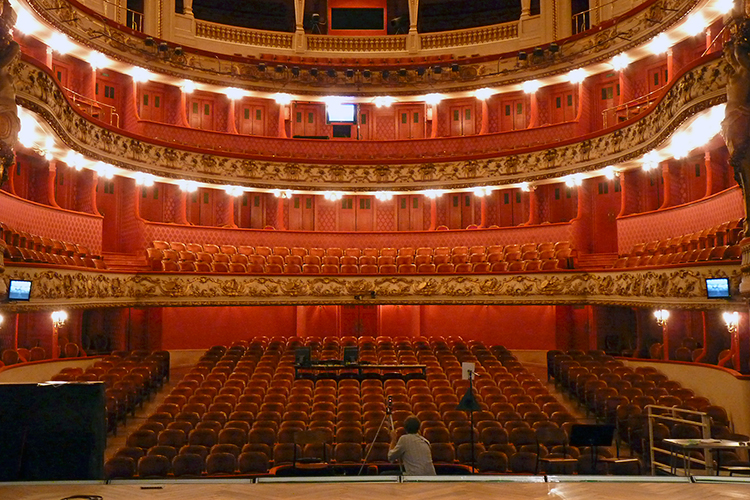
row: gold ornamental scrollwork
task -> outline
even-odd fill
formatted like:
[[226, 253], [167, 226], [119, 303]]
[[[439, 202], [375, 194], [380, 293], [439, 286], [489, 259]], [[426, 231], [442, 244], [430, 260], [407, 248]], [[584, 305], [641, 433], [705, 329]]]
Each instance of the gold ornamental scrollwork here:
[[271, 276], [163, 273], [132, 274], [65, 269], [45, 269], [11, 263], [1, 277], [6, 283], [11, 279], [33, 280], [32, 299], [29, 303], [4, 304], [2, 309], [29, 310], [62, 307], [94, 308], [107, 307], [171, 305], [341, 304], [367, 303], [372, 304], [598, 304], [632, 306], [650, 306], [661, 305], [679, 308], [714, 308], [727, 306], [705, 298], [705, 277], [729, 277], [736, 290], [740, 281], [740, 265], [731, 264], [650, 270], [583, 272], [571, 271], [547, 273], [477, 275], [317, 276], [289, 275]]
[[[697, 112], [725, 101], [729, 67], [720, 57], [686, 72], [666, 93], [654, 109], [635, 122], [620, 129], [575, 143], [558, 146], [550, 145], [524, 153], [509, 154], [493, 148], [491, 158], [432, 161], [409, 163], [397, 158], [382, 158], [372, 164], [348, 164], [337, 148], [344, 146], [335, 142], [324, 146], [332, 148], [329, 155], [323, 147], [316, 163], [257, 160], [208, 151], [196, 152], [174, 143], [162, 144], [145, 137], [137, 139], [94, 124], [72, 107], [63, 95], [63, 91], [48, 73], [35, 67], [31, 61], [23, 60], [13, 65], [12, 72], [16, 83], [17, 101], [26, 108], [37, 113], [53, 127], [61, 139], [70, 147], [93, 159], [108, 162], [123, 168], [170, 177], [178, 176], [217, 184], [238, 183], [249, 187], [295, 189], [345, 189], [364, 190], [393, 189], [464, 188], [491, 183], [497, 185], [559, 177], [569, 173], [595, 170], [639, 157], [663, 143], [683, 121]], [[278, 150], [270, 150], [256, 152], [272, 159]], [[262, 148], [265, 138], [256, 138], [254, 144]], [[465, 140], [484, 140], [477, 136]]]

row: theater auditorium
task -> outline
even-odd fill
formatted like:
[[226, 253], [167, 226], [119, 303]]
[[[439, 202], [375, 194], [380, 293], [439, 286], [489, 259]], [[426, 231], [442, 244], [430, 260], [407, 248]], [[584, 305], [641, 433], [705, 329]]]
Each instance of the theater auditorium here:
[[[4, 0], [0, 17], [0, 248], [0, 354], [0, 495], [6, 498], [186, 498], [378, 496], [495, 495], [566, 498], [740, 495], [750, 475], [750, 344], [743, 259], [749, 159], [750, 33], [744, 2], [727, 0], [231, 0]], [[409, 476], [387, 453], [413, 415], [430, 446], [436, 477]]]

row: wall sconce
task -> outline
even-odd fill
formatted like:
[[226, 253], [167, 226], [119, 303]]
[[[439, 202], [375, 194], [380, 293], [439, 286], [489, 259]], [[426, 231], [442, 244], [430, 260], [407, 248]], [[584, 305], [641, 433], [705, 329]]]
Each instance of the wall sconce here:
[[657, 325], [661, 327], [665, 326], [668, 320], [670, 314], [668, 310], [662, 309], [660, 309], [653, 312], [656, 319]]
[[735, 311], [733, 312], [727, 312], [729, 311], [723, 313], [723, 318], [726, 324], [728, 332], [733, 335], [737, 333], [739, 322], [739, 313]]
[[64, 325], [68, 318], [68, 313], [63, 310], [59, 310], [51, 313], [51, 316], [54, 328], [58, 328]]

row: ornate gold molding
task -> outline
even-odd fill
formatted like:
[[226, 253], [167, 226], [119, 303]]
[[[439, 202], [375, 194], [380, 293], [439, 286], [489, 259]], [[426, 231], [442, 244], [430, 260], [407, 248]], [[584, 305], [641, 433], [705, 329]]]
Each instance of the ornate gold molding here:
[[[415, 159], [384, 159], [379, 163], [366, 165], [341, 163], [340, 159], [327, 164], [323, 146], [331, 147], [331, 156], [347, 158], [338, 148], [349, 147], [344, 143], [320, 144], [320, 163], [255, 160], [240, 155], [226, 156], [219, 153], [189, 151], [172, 144], [150, 142], [149, 137], [134, 138], [95, 124], [72, 108], [51, 76], [27, 61], [20, 61], [12, 69], [16, 82], [17, 101], [23, 106], [39, 114], [53, 127], [68, 146], [89, 157], [125, 168], [168, 177], [188, 178], [216, 184], [240, 184], [248, 187], [320, 190], [339, 189], [359, 191], [390, 190], [409, 190], [429, 188], [465, 188], [484, 184], [499, 185], [556, 178], [569, 173], [596, 170], [637, 158], [663, 143], [682, 122], [697, 112], [725, 101], [728, 66], [720, 57], [698, 66], [685, 74], [669, 89], [653, 111], [632, 124], [598, 136], [570, 144], [556, 146], [552, 142], [539, 149], [516, 154], [496, 152], [495, 157], [470, 160], [407, 163]], [[271, 158], [277, 155], [278, 139], [244, 138], [260, 148], [265, 145], [269, 150], [257, 153]], [[465, 138], [445, 138], [465, 144], [492, 136], [476, 136]], [[436, 151], [445, 147], [444, 141], [434, 141]], [[397, 150], [400, 141], [394, 141], [392, 149]]]
[[[29, 303], [4, 304], [0, 308], [20, 311], [62, 307], [87, 308], [137, 306], [165, 306], [319, 304], [493, 304], [497, 305], [548, 304], [582, 304], [686, 308], [728, 308], [732, 303], [706, 300], [704, 281], [706, 277], [730, 277], [736, 290], [741, 276], [739, 266], [727, 264], [648, 270], [609, 271], [476, 275], [398, 275], [390, 276], [216, 275], [165, 273], [126, 274], [84, 270], [39, 268], [9, 264], [2, 278], [6, 287], [9, 278], [33, 280], [32, 299]], [[369, 298], [373, 291], [376, 298]]]

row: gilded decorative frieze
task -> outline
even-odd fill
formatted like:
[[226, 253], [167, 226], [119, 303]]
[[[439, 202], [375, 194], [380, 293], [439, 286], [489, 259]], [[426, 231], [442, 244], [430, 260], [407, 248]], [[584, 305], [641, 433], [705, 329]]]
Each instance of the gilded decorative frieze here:
[[[147, 138], [137, 139], [94, 124], [71, 107], [53, 78], [29, 62], [20, 60], [12, 69], [16, 82], [17, 102], [38, 114], [52, 126], [63, 141], [86, 156], [125, 168], [168, 177], [188, 178], [221, 184], [232, 183], [250, 187], [322, 190], [339, 189], [364, 191], [386, 189], [463, 188], [485, 184], [498, 185], [551, 178], [575, 172], [595, 170], [639, 157], [663, 143], [682, 122], [697, 112], [725, 101], [728, 65], [719, 57], [701, 65], [683, 75], [665, 94], [653, 111], [627, 126], [575, 143], [524, 152], [512, 154], [496, 151], [495, 157], [469, 160], [402, 163], [411, 159], [382, 159], [376, 164], [345, 164], [332, 160], [330, 164], [257, 160], [218, 153], [187, 151], [176, 146], [149, 142]], [[331, 147], [331, 156], [339, 157], [341, 143], [325, 143], [319, 160], [326, 162], [325, 147]], [[271, 147], [277, 143], [257, 138], [256, 147]], [[272, 159], [277, 150], [260, 151]], [[436, 141], [436, 149], [442, 146]]]
[[682, 308], [726, 308], [730, 303], [706, 300], [704, 281], [706, 277], [730, 277], [736, 290], [741, 277], [739, 265], [700, 266], [674, 269], [585, 272], [574, 272], [480, 275], [350, 276], [272, 276], [158, 273], [140, 274], [98, 273], [94, 271], [61, 269], [51, 270], [10, 264], [2, 278], [6, 286], [9, 279], [33, 280], [32, 301], [22, 304], [6, 304], [3, 308], [28, 309], [42, 309], [62, 306], [83, 308], [164, 305], [340, 304], [401, 304], [410, 303], [443, 304], [589, 304], [633, 306], [662, 306]]
[[[178, 43], [186, 49], [183, 57], [163, 58], [143, 44], [144, 36], [133, 33], [90, 11], [77, 2], [66, 0], [26, 0], [31, 8], [48, 22], [80, 43], [105, 53], [108, 57], [180, 78], [189, 78], [225, 86], [228, 78], [232, 78], [232, 85], [261, 91], [276, 92], [281, 82], [287, 91], [301, 94], [318, 91], [321, 85], [319, 79], [302, 77], [310, 74], [304, 68], [300, 77], [272, 72], [258, 72], [254, 62], [230, 57], [238, 52], [238, 47], [251, 49], [249, 55], [256, 58], [260, 50], [268, 50], [281, 57], [301, 55], [310, 59], [325, 57], [333, 51], [356, 58], [387, 52], [391, 57], [444, 55], [453, 58], [456, 47], [477, 47], [483, 55], [509, 53], [519, 48], [502, 43], [518, 38], [518, 22], [438, 33], [418, 34], [421, 51], [410, 53], [403, 35], [376, 37], [323, 37], [307, 36], [307, 49], [300, 54], [293, 45], [293, 34], [250, 30], [195, 20], [194, 44]], [[467, 70], [459, 73], [425, 74], [419, 82], [432, 91], [455, 91], [514, 84], [526, 79], [566, 73], [572, 68], [609, 60], [616, 54], [646, 43], [658, 33], [682, 20], [696, 4], [696, 0], [645, 0], [647, 8], [634, 9], [616, 18], [616, 22], [607, 22], [565, 42], [557, 53], [521, 63], [513, 56], [475, 63], [466, 62]], [[402, 92], [413, 93], [415, 82], [408, 79], [353, 79], [337, 78], [324, 82], [328, 90], [361, 94], [376, 93], [387, 89], [392, 96]], [[198, 48], [207, 40], [226, 42], [226, 55], [193, 52], [189, 45]]]

